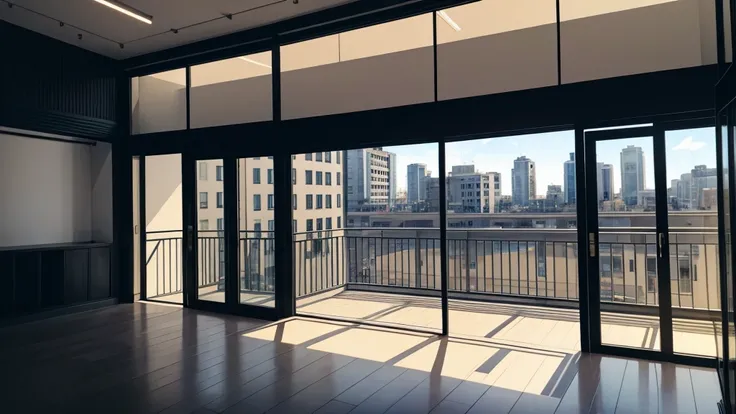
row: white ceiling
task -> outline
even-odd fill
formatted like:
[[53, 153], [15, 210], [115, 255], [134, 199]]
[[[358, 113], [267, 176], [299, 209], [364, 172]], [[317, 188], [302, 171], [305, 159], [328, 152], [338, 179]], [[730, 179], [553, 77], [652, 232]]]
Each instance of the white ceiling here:
[[[354, 0], [299, 0], [297, 5], [291, 0], [122, 0], [126, 4], [154, 17], [153, 24], [148, 25], [102, 5], [92, 0], [0, 0], [0, 19], [83, 48], [117, 59], [123, 59], [267, 24], [349, 2]], [[7, 1], [19, 7], [7, 8]], [[232, 14], [232, 20], [225, 18], [223, 14]], [[174, 34], [170, 29], [180, 29], [178, 34]], [[58, 21], [66, 23], [62, 28]], [[79, 32], [84, 36], [78, 40]], [[124, 44], [124, 49], [120, 48], [119, 43]], [[80, 29], [96, 34], [86, 33]]]

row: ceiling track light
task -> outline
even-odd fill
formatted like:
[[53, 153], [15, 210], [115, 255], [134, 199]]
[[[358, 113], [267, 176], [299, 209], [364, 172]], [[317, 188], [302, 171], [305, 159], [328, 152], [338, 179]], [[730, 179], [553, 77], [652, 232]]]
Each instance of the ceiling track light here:
[[95, 0], [96, 2], [106, 6], [112, 9], [136, 19], [140, 21], [148, 24], [152, 24], [153, 17], [138, 10], [121, 2], [113, 0]]
[[443, 19], [450, 27], [456, 31], [461, 31], [461, 27], [443, 10], [437, 12], [437, 15]]
[[253, 64], [271, 69], [273, 67], [272, 66], [265, 63], [259, 62], [255, 60], [251, 59], [247, 57], [242, 56], [238, 58], [249, 63]]

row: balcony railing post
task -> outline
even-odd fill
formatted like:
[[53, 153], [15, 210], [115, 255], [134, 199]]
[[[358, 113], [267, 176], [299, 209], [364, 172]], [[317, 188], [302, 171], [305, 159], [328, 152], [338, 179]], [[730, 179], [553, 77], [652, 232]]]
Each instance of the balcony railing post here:
[[465, 265], [466, 269], [465, 276], [465, 291], [470, 293], [470, 263], [469, 258], [470, 260], [469, 249], [469, 234], [470, 233], [466, 232], [466, 237], [464, 245], [465, 249]]
[[419, 229], [415, 233], [415, 244], [414, 248], [415, 258], [415, 273], [414, 271], [415, 287], [420, 289], [422, 286], [421, 281], [422, 267], [421, 254], [419, 234]]

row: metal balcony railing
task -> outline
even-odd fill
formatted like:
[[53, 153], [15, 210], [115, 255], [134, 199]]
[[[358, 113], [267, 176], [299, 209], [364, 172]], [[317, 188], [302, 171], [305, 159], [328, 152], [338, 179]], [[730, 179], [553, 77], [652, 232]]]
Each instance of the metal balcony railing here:
[[[578, 256], [577, 231], [573, 229], [528, 228], [524, 229], [451, 229], [447, 231], [448, 288], [452, 292], [568, 300], [578, 300]], [[440, 229], [413, 228], [349, 228], [298, 233], [293, 236], [293, 256], [296, 296], [300, 297], [342, 286], [375, 286], [412, 289], [440, 290]], [[658, 284], [657, 279], [656, 237], [652, 229], [620, 228], [602, 228], [600, 234], [598, 278], [591, 276], [600, 286], [601, 301], [642, 305], [657, 305]], [[718, 310], [720, 305], [717, 266], [718, 257], [717, 232], [707, 229], [686, 228], [670, 230], [670, 277], [673, 308]], [[240, 291], [274, 292], [274, 232], [243, 231], [240, 236]], [[149, 278], [155, 277], [157, 289], [149, 297], [181, 292], [181, 234], [176, 232], [149, 232], [147, 265]], [[224, 241], [218, 234], [206, 235], [199, 231], [199, 287], [215, 284], [224, 276]]]

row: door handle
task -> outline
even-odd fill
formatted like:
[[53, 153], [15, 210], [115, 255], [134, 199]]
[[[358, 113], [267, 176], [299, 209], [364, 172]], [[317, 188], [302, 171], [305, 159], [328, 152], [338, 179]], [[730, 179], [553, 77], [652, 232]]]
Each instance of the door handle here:
[[187, 228], [187, 245], [189, 252], [193, 251], [193, 226], [189, 225]]
[[592, 257], [596, 257], [596, 249], [595, 234], [596, 233], [593, 232], [589, 233], [589, 256]]

